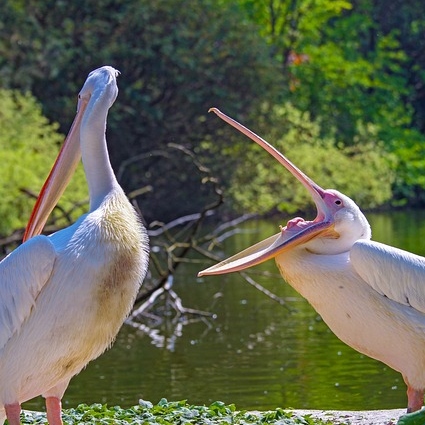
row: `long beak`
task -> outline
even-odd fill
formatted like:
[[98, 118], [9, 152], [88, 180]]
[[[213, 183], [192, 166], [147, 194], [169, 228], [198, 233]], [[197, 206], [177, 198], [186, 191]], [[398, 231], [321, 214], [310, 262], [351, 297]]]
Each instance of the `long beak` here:
[[88, 101], [82, 99], [78, 106], [78, 110], [70, 130], [46, 181], [43, 186], [32, 212], [22, 240], [25, 241], [34, 236], [40, 234], [50, 214], [56, 205], [66, 188], [81, 158], [80, 141], [80, 126]]
[[262, 147], [276, 159], [301, 182], [311, 195], [317, 207], [317, 217], [312, 221], [304, 221], [298, 225], [288, 226], [281, 228], [281, 232], [264, 240], [225, 260], [220, 263], [198, 273], [198, 276], [221, 274], [232, 272], [239, 271], [258, 264], [278, 255], [285, 250], [291, 249], [298, 245], [306, 242], [319, 235], [327, 235], [331, 237], [336, 237], [337, 235], [333, 229], [333, 221], [331, 213], [323, 200], [324, 193], [325, 191], [293, 164], [282, 154], [266, 141], [236, 121], [224, 114], [216, 108], [211, 108], [210, 111], [214, 112], [222, 119], [250, 138]]

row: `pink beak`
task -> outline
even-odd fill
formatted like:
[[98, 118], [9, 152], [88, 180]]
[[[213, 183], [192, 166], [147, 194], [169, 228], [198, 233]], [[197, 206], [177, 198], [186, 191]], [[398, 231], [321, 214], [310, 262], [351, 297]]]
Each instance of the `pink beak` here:
[[243, 270], [247, 268], [263, 262], [273, 257], [284, 251], [306, 242], [319, 235], [326, 234], [335, 235], [333, 228], [333, 219], [332, 215], [323, 199], [325, 191], [293, 164], [282, 154], [266, 141], [236, 121], [224, 114], [216, 108], [211, 108], [210, 111], [214, 112], [222, 119], [240, 131], [262, 147], [276, 159], [298, 179], [310, 193], [317, 207], [317, 217], [312, 221], [304, 221], [301, 223], [281, 228], [281, 232], [262, 241], [223, 261], [209, 268], [198, 273], [198, 276], [221, 274]]
[[84, 100], [79, 102], [78, 109], [75, 119], [47, 179], [44, 184], [34, 207], [29, 221], [24, 234], [23, 241], [29, 240], [28, 239], [41, 233], [48, 217], [64, 192], [81, 158], [80, 141], [80, 126], [88, 102]]

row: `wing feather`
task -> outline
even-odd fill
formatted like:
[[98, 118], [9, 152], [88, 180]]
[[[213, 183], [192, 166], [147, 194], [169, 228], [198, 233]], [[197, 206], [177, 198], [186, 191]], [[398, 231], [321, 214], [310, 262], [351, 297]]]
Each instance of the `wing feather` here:
[[364, 240], [360, 240], [355, 243], [350, 251], [350, 260], [353, 267], [366, 283], [382, 295], [387, 297], [401, 304], [411, 306], [420, 312], [425, 313], [425, 258], [406, 251], [373, 241]]
[[37, 236], [29, 240], [23, 244], [6, 257], [0, 264], [0, 349], [3, 348], [11, 336], [18, 331], [22, 324], [30, 314], [38, 295], [45, 284], [48, 280], [53, 269], [53, 265], [56, 257], [56, 253], [53, 245], [47, 237], [43, 236]]

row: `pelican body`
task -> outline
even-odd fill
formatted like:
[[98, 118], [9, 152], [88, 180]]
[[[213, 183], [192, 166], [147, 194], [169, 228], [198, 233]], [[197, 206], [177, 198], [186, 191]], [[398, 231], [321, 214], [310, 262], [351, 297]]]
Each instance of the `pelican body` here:
[[[52, 425], [62, 424], [60, 401], [71, 378], [82, 370], [88, 362], [102, 354], [112, 343], [131, 308], [147, 269], [148, 261], [148, 242], [146, 232], [114, 176], [109, 160], [105, 136], [107, 114], [118, 93], [116, 79], [118, 72], [110, 67], [103, 67], [90, 73], [79, 95], [78, 111], [73, 125], [55, 164], [41, 192], [26, 230], [25, 242], [0, 263], [0, 277], [2, 296], [0, 304], [0, 424], [4, 421], [5, 412], [11, 425], [19, 424], [20, 403], [40, 395], [45, 396], [48, 421]], [[90, 210], [72, 225], [49, 236], [34, 236], [41, 232], [47, 218], [70, 179], [80, 158], [81, 153], [90, 193]]]
[[275, 260], [283, 278], [313, 306], [337, 337], [356, 350], [380, 361], [401, 373], [407, 386], [408, 412], [415, 411], [422, 407], [425, 387], [425, 258], [393, 247], [372, 241], [369, 223], [354, 201], [336, 190], [324, 190], [314, 182], [267, 142], [217, 109], [212, 108], [217, 115], [249, 137], [269, 152], [301, 182], [310, 193], [317, 207], [317, 217], [311, 222], [299, 217], [290, 220], [285, 227], [281, 227], [280, 232], [230, 258], [199, 273], [199, 275], [214, 275], [242, 270], [271, 258]]

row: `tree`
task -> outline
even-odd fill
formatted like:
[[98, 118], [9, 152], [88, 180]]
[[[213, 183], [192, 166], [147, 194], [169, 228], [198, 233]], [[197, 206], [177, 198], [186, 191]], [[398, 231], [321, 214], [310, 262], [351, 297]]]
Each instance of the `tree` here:
[[395, 2], [360, 0], [345, 0], [329, 2], [324, 0], [269, 0], [265, 2], [254, 2], [250, 0], [241, 0], [251, 20], [260, 24], [262, 32], [272, 46], [272, 50], [282, 65], [282, 72], [287, 82], [284, 98], [302, 111], [308, 112], [312, 120], [318, 120], [321, 124], [321, 135], [333, 139], [336, 147], [356, 145], [358, 139], [363, 137], [358, 131], [373, 128], [379, 140], [383, 141], [386, 151], [398, 159], [393, 165], [396, 176], [393, 189], [393, 201], [397, 204], [409, 202], [417, 203], [419, 193], [424, 187], [421, 176], [425, 174], [422, 158], [425, 139], [417, 130], [421, 128], [422, 102], [417, 101], [422, 97], [424, 81], [421, 71], [424, 57], [422, 35], [425, 22], [418, 10], [424, 10], [423, 4], [417, 1]]

